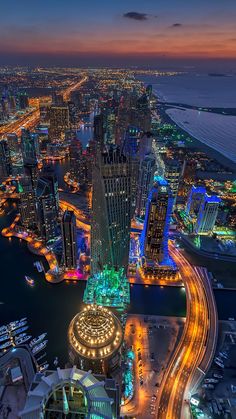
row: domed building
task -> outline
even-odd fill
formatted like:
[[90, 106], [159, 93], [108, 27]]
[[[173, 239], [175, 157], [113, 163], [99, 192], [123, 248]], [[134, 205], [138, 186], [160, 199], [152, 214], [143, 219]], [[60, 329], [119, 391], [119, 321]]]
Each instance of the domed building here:
[[114, 410], [114, 401], [108, 395], [104, 387], [104, 382], [97, 379], [89, 372], [82, 371], [74, 367], [67, 369], [62, 369], [58, 368], [57, 371], [49, 371], [43, 374], [36, 374], [35, 380], [31, 385], [30, 391], [28, 393], [24, 409], [20, 414], [21, 419], [63, 419], [67, 417], [73, 419], [91, 419], [100, 418], [111, 419], [119, 417]]
[[123, 332], [121, 324], [119, 320], [111, 311], [104, 307], [95, 305], [88, 305], [79, 313], [71, 321], [68, 332], [69, 346], [69, 357], [72, 364], [76, 364], [82, 369], [86, 370], [91, 369], [93, 373], [107, 374], [113, 371], [119, 366], [120, 358], [120, 349], [123, 338]]

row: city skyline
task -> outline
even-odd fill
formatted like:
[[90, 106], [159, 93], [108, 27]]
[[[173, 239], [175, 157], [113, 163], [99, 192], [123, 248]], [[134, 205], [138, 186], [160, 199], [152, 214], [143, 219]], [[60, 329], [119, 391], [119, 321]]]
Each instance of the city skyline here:
[[112, 65], [116, 66], [129, 65], [152, 66], [156, 65], [167, 66], [177, 65], [184, 66], [201, 66], [226, 65], [230, 68], [236, 62], [236, 45], [235, 30], [236, 6], [234, 0], [228, 0], [222, 4], [219, 0], [206, 2], [202, 0], [195, 2], [172, 0], [167, 3], [162, 0], [157, 3], [152, 0], [145, 4], [139, 0], [126, 2], [113, 3], [106, 1], [99, 3], [93, 0], [87, 4], [70, 0], [69, 3], [50, 1], [50, 3], [43, 1], [38, 4], [33, 4], [27, 0], [23, 4], [13, 1], [13, 5], [5, 2], [1, 7], [0, 44], [1, 64], [38, 65], [66, 65], [95, 66]]

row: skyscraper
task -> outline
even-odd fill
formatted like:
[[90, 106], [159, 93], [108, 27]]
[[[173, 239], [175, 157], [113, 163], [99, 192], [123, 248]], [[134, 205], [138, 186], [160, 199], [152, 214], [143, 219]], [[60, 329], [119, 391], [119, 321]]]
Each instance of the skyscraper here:
[[28, 130], [26, 129], [22, 129], [21, 134], [21, 148], [23, 160], [24, 165], [31, 164], [37, 164], [37, 162], [39, 155], [39, 148], [38, 135], [34, 133], [32, 133]]
[[104, 124], [103, 118], [103, 114], [98, 114], [100, 115], [95, 115], [94, 120], [94, 140], [102, 146], [103, 146], [104, 142], [104, 131], [103, 122]]
[[69, 149], [70, 167], [70, 172], [72, 176], [73, 179], [78, 182], [81, 182], [81, 178], [80, 173], [82, 169], [82, 153], [83, 151], [81, 142], [76, 138], [75, 138], [70, 141]]
[[110, 147], [109, 151], [105, 153], [99, 154], [93, 167], [93, 174], [92, 185], [93, 189], [92, 212], [91, 241], [91, 266], [93, 274], [97, 273], [105, 265], [117, 267], [124, 267], [126, 271], [128, 264], [129, 247], [131, 214], [131, 168], [129, 159], [121, 153], [120, 148]]
[[160, 177], [156, 178], [156, 182], [149, 195], [146, 211], [144, 227], [141, 238], [141, 254], [148, 265], [149, 262], [165, 263], [169, 259], [168, 250], [168, 236], [171, 212], [172, 210], [172, 202], [170, 189], [166, 180]]
[[137, 189], [136, 210], [136, 216], [139, 218], [144, 219], [147, 202], [149, 194], [154, 182], [154, 175], [156, 168], [156, 162], [154, 154], [151, 153], [146, 155], [140, 162], [139, 171], [138, 185]]
[[67, 106], [58, 106], [54, 105], [50, 107], [49, 114], [50, 123], [49, 134], [50, 140], [55, 141], [59, 141], [64, 139], [65, 134], [65, 130], [69, 128], [69, 110]]
[[27, 177], [25, 177], [21, 179], [19, 186], [20, 200], [19, 205], [19, 209], [21, 217], [21, 222], [24, 227], [28, 229], [33, 229], [36, 227], [37, 221], [37, 209], [36, 198], [35, 193], [32, 186], [31, 179]]
[[206, 193], [206, 188], [202, 186], [192, 186], [191, 190], [190, 190], [186, 207], [186, 212], [190, 215], [197, 215], [198, 213], [202, 202], [204, 201]]
[[1, 182], [6, 178], [12, 174], [12, 165], [11, 161], [10, 150], [7, 140], [1, 140], [0, 143], [0, 182]]
[[206, 194], [203, 199], [200, 206], [198, 214], [196, 223], [195, 228], [196, 233], [201, 234], [209, 234], [213, 232], [213, 230], [217, 216], [218, 212], [218, 208], [221, 201], [221, 199], [217, 196], [216, 195], [210, 196]]
[[178, 192], [180, 178], [181, 172], [181, 166], [179, 161], [175, 159], [166, 159], [164, 163], [165, 165], [165, 172], [164, 176], [168, 183], [172, 194], [173, 202], [173, 206], [175, 206]]
[[75, 215], [73, 211], [66, 210], [63, 215], [61, 225], [62, 234], [63, 252], [63, 263], [66, 269], [77, 269], [77, 238], [76, 223], [76, 219]]
[[57, 211], [55, 202], [56, 202], [53, 192], [50, 180], [41, 176], [38, 181], [37, 187], [38, 209], [38, 226], [41, 237], [47, 242], [47, 241], [55, 239], [57, 231]]

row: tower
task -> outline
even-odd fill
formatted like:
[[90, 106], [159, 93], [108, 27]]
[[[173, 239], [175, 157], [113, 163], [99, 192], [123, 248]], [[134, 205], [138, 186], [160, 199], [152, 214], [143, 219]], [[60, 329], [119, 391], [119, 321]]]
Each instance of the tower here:
[[171, 212], [172, 210], [172, 202], [170, 190], [167, 181], [161, 177], [157, 177], [155, 186], [151, 190], [148, 200], [146, 210], [145, 221], [141, 239], [141, 255], [145, 258], [147, 262], [150, 260], [158, 263], [162, 263], [169, 258], [168, 251], [168, 236]]
[[63, 250], [63, 262], [66, 269], [77, 269], [77, 238], [76, 223], [76, 219], [75, 215], [73, 211], [66, 210], [63, 215], [61, 225], [62, 234]]
[[154, 154], [150, 153], [152, 154], [148, 154], [141, 160], [139, 168], [139, 175], [137, 191], [136, 208], [136, 216], [144, 220], [147, 201], [149, 194], [154, 182], [154, 176], [156, 168], [156, 162]]
[[98, 157], [93, 166], [92, 186], [93, 188], [92, 213], [91, 240], [91, 263], [92, 273], [95, 274], [106, 265], [117, 267], [123, 267], [127, 270], [128, 262], [130, 233], [131, 215], [131, 168], [129, 159], [121, 153], [120, 149], [115, 147], [110, 147], [107, 153], [98, 153]]
[[32, 186], [31, 179], [27, 177], [21, 179], [19, 186], [20, 198], [19, 208], [21, 217], [21, 222], [24, 227], [28, 229], [33, 229], [36, 227], [37, 221], [37, 211], [36, 198], [35, 193]]
[[38, 225], [41, 237], [43, 237], [46, 242], [52, 240], [56, 238], [57, 228], [57, 211], [55, 201], [55, 196], [54, 196], [50, 181], [48, 178], [40, 177], [38, 181], [37, 187], [38, 209]]
[[55, 141], [59, 141], [64, 139], [65, 135], [65, 130], [69, 128], [69, 110], [67, 106], [58, 106], [54, 105], [50, 107], [49, 114], [50, 126], [49, 130], [49, 134], [50, 140]]
[[201, 203], [198, 214], [195, 229], [197, 234], [209, 234], [213, 232], [213, 230], [217, 216], [218, 212], [218, 208], [221, 201], [221, 200], [217, 195], [209, 196], [207, 193]]
[[39, 150], [38, 135], [34, 133], [32, 133], [28, 130], [26, 129], [22, 129], [21, 134], [21, 148], [24, 166], [25, 165], [37, 164], [37, 163], [39, 156]]
[[205, 187], [199, 186], [192, 186], [192, 187], [189, 193], [186, 209], [187, 213], [191, 215], [195, 215], [198, 214], [201, 204], [205, 197], [206, 191]]
[[165, 172], [164, 176], [168, 183], [172, 194], [173, 202], [173, 206], [175, 206], [178, 192], [180, 176], [181, 172], [181, 166], [178, 160], [174, 159], [168, 159], [164, 161], [165, 168]]
[[12, 174], [12, 165], [11, 161], [10, 150], [7, 140], [1, 140], [0, 143], [0, 182], [2, 182], [6, 178]]

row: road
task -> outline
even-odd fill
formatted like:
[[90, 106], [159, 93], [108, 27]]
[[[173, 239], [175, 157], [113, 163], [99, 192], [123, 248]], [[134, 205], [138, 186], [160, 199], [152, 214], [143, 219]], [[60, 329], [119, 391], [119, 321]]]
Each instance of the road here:
[[88, 77], [86, 76], [78, 82], [74, 84], [73, 84], [67, 88], [62, 92], [64, 101], [68, 101], [70, 97], [71, 92], [79, 88], [84, 83], [88, 80]]
[[211, 300], [206, 294], [212, 291], [204, 286], [204, 276], [199, 269], [193, 267], [184, 256], [179, 249], [175, 248], [171, 241], [169, 247], [171, 255], [178, 266], [186, 289], [187, 309], [186, 322], [183, 334], [174, 354], [168, 366], [160, 388], [158, 400], [158, 410], [157, 419], [178, 419], [182, 418], [187, 419], [190, 415], [188, 405], [184, 400], [188, 399], [191, 388], [191, 384], [194, 380], [196, 374], [199, 375], [198, 368], [201, 364], [207, 350], [212, 357], [213, 353], [209, 352], [209, 345], [214, 347], [216, 336], [212, 337], [210, 343], [208, 337], [208, 331], [210, 327], [210, 311], [216, 308], [210, 306]]
[[39, 109], [31, 109], [31, 110], [24, 114], [23, 116], [16, 120], [7, 124], [6, 124], [0, 128], [0, 139], [4, 137], [8, 134], [13, 133], [20, 137], [21, 133], [21, 128], [26, 128], [30, 129], [32, 128], [39, 123], [40, 117], [40, 113]]

